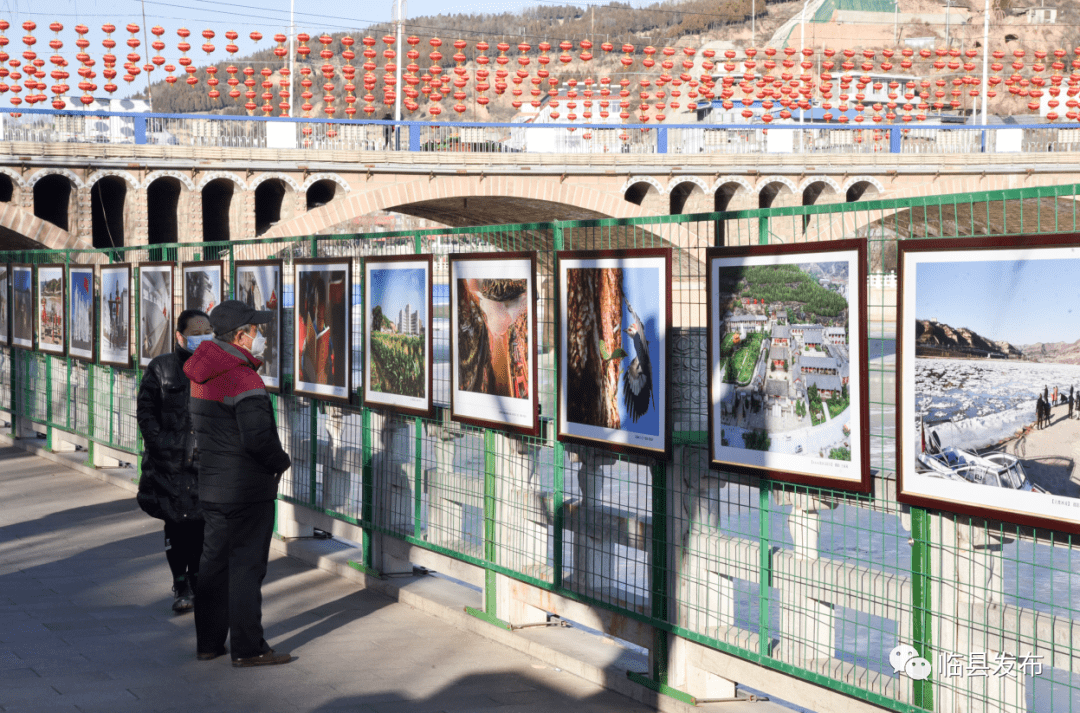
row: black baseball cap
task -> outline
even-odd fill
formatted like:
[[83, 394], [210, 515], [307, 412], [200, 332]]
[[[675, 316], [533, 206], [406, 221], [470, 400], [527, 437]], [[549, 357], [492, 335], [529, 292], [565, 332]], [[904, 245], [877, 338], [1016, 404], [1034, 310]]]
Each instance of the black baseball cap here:
[[273, 315], [272, 311], [256, 310], [240, 300], [227, 300], [222, 302], [213, 309], [210, 315], [210, 322], [215, 334], [219, 336], [225, 334], [248, 324], [262, 324], [270, 322]]

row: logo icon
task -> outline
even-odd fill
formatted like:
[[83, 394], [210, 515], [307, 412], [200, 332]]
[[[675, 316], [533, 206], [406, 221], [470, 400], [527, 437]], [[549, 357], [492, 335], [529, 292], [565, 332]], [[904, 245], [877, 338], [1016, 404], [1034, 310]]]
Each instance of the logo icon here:
[[918, 657], [918, 653], [911, 645], [905, 644], [899, 644], [892, 649], [889, 655], [889, 660], [895, 674], [905, 673], [908, 662]]
[[926, 658], [916, 657], [908, 660], [905, 666], [905, 671], [910, 678], [920, 681], [925, 680], [931, 675], [931, 664]]

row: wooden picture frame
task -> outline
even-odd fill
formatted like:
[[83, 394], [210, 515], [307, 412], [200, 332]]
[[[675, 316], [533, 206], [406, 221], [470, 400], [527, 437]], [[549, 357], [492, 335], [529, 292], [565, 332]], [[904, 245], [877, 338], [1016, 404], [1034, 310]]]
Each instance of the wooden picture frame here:
[[0, 263], [0, 346], [10, 346], [11, 316], [11, 270], [9, 264], [5, 263]]
[[429, 254], [418, 255], [365, 256], [363, 266], [363, 406], [429, 418], [434, 415], [432, 314], [433, 304], [433, 257]]
[[535, 436], [540, 432], [538, 382], [536, 252], [491, 252], [471, 254], [452, 254], [448, 256], [450, 315], [450, 409], [452, 420], [476, 426]]
[[244, 302], [255, 309], [272, 311], [274, 315], [270, 324], [258, 326], [267, 343], [261, 355], [256, 355], [263, 363], [258, 372], [268, 392], [277, 393], [281, 392], [284, 336], [282, 329], [283, 274], [283, 262], [279, 260], [247, 260], [235, 262], [234, 299]]
[[32, 350], [34, 346], [33, 332], [34, 328], [34, 283], [33, 264], [14, 263], [9, 266], [10, 270], [11, 290], [11, 345], [18, 348]]
[[35, 334], [37, 338], [37, 351], [56, 356], [66, 355], [66, 324], [67, 320], [66, 269], [65, 264], [40, 264], [35, 267], [34, 284], [36, 296], [34, 314]]
[[708, 316], [708, 434], [711, 467], [817, 487], [863, 492], [871, 491], [867, 341], [867, 241], [857, 239], [800, 244], [711, 248], [706, 251], [706, 281]]
[[298, 258], [293, 261], [294, 293], [293, 369], [294, 393], [322, 400], [349, 403], [351, 393], [352, 329], [352, 259], [348, 257], [336, 258]]
[[[557, 440], [581, 444], [623, 453], [668, 459], [671, 452], [670, 388], [669, 384], [671, 341], [671, 248], [646, 248], [626, 250], [561, 251], [556, 254], [556, 316], [559, 351]], [[618, 310], [605, 321], [599, 311], [618, 302]], [[578, 317], [591, 311], [597, 318], [578, 322]], [[569, 330], [587, 330], [570, 341]]]
[[93, 265], [71, 265], [68, 272], [68, 306], [67, 310], [68, 326], [68, 356], [86, 362], [92, 362], [94, 358], [95, 336], [95, 292], [96, 272]]
[[209, 315], [213, 308], [224, 300], [224, 260], [184, 263], [181, 268], [182, 280], [182, 310], [196, 309]]
[[1072, 479], [1074, 419], [1080, 418], [1080, 367], [1071, 363], [1070, 349], [1080, 336], [1080, 298], [1067, 275], [1080, 267], [1080, 233], [899, 241], [898, 248], [898, 290], [896, 399], [897, 500], [902, 503], [1035, 527], [1080, 534], [1080, 488]]
[[99, 267], [100, 289], [100, 316], [97, 329], [98, 355], [98, 364], [129, 369], [132, 365], [131, 338], [133, 323], [132, 316], [133, 292], [132, 265], [128, 263], [109, 264]]
[[140, 367], [146, 367], [154, 357], [170, 352], [175, 344], [173, 334], [175, 330], [175, 265], [171, 262], [146, 262], [138, 264], [138, 290], [137, 295], [139, 312], [138, 333], [138, 363]]

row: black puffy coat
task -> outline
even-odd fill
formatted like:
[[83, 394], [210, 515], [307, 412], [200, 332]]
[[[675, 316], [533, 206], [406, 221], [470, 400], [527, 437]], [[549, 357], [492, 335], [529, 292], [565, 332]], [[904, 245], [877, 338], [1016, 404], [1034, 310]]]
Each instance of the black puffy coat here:
[[153, 517], [174, 522], [184, 522], [202, 519], [198, 496], [199, 457], [189, 408], [190, 382], [182, 367], [192, 353], [177, 345], [172, 352], [155, 357], [146, 368], [137, 397], [137, 420], [143, 439], [144, 449], [137, 501], [141, 508]]

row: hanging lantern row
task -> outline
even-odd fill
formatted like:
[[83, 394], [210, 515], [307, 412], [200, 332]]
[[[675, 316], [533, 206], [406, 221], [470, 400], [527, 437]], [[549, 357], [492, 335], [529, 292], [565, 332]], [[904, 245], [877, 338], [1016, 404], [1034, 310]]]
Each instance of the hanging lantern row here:
[[[959, 110], [966, 99], [982, 96], [982, 78], [975, 73], [979, 50], [953, 48], [884, 50], [767, 48], [717, 51], [693, 49], [645, 46], [640, 52], [640, 63], [648, 75], [659, 70], [659, 75], [639, 81], [638, 105], [631, 107], [626, 85], [619, 92], [619, 117], [626, 122], [632, 107], [643, 122], [666, 120], [665, 111], [682, 109], [695, 110], [699, 99], [718, 100], [729, 111], [742, 102], [742, 115], [751, 119], [755, 102], [763, 111], [761, 120], [790, 119], [793, 111], [820, 104], [825, 120], [888, 122], [924, 121], [928, 111]], [[548, 67], [556, 60], [565, 67], [576, 60], [592, 61], [593, 42], [559, 42], [557, 58], [550, 42], [539, 42], [534, 73], [530, 73], [532, 45], [518, 43], [517, 69], [511, 77], [508, 42], [497, 43], [498, 56], [488, 57], [489, 43], [475, 42], [472, 61], [465, 53], [470, 43], [460, 39], [453, 42], [453, 77], [443, 75], [441, 38], [429, 38], [431, 66], [419, 77], [420, 37], [409, 36], [403, 87], [397, 87], [397, 53], [392, 35], [383, 36], [382, 102], [392, 106], [401, 90], [407, 112], [416, 112], [420, 93], [428, 99], [430, 115], [440, 117], [442, 98], [452, 95], [454, 112], [464, 114], [471, 79], [476, 103], [487, 107], [491, 88], [501, 97], [512, 82], [513, 107], [521, 108], [527, 85], [533, 107], [540, 107], [546, 83], [552, 119], [560, 119], [559, 80]], [[1003, 51], [994, 49], [985, 94], [991, 99], [1003, 92], [1027, 100], [1027, 109], [1038, 112], [1046, 96], [1047, 118], [1055, 121], [1064, 102], [1066, 119], [1077, 120], [1080, 89], [1080, 46], [1070, 53], [1064, 49], [1032, 51], [1029, 65], [1026, 50]], [[68, 60], [60, 54], [62, 23], [49, 24], [53, 87], [46, 85], [45, 60], [34, 51], [36, 23], [24, 22], [22, 62], [6, 54], [8, 21], [0, 23], [0, 76], [0, 94], [11, 91], [12, 106], [48, 101], [45, 89], [52, 90], [54, 108], [66, 106]], [[151, 73], [160, 66], [167, 72], [166, 82], [175, 85], [177, 68], [165, 60], [164, 28], [152, 27], [154, 57], [140, 67], [138, 24], [126, 25], [128, 52], [122, 65], [116, 55], [115, 25], [105, 23], [101, 72], [106, 93], [115, 93], [120, 63], [128, 85], [142, 72]], [[239, 102], [242, 95], [249, 115], [260, 109], [267, 117], [274, 112], [272, 70], [264, 67], [261, 97], [255, 90], [254, 68], [243, 67], [245, 91], [241, 92], [234, 60], [238, 32], [226, 31], [228, 97]], [[323, 112], [331, 119], [339, 109], [332, 37], [320, 35]], [[364, 37], [363, 113], [373, 115], [378, 87], [376, 38]], [[81, 100], [84, 106], [93, 102], [95, 62], [88, 54], [87, 26], [76, 26]], [[351, 119], [357, 112], [353, 38], [342, 38], [344, 111]], [[280, 60], [277, 109], [286, 116], [290, 105], [287, 36], [278, 33], [274, 54]], [[193, 88], [199, 84], [187, 28], [179, 28], [177, 48], [186, 83]], [[301, 81], [304, 116], [312, 116], [311, 67], [303, 67]], [[221, 98], [217, 66], [206, 66], [208, 97]], [[599, 116], [611, 116], [610, 82], [601, 82]], [[619, 61], [625, 70], [639, 61], [636, 46], [624, 43]], [[566, 121], [576, 121], [577, 88], [569, 85]], [[582, 118], [591, 119], [594, 93], [590, 85], [583, 91]], [[209, 57], [218, 50], [212, 42], [217, 33], [206, 28], [200, 49]], [[302, 61], [309, 58], [311, 36], [300, 33], [296, 53]], [[888, 85], [887, 102], [865, 104], [868, 86], [880, 95]], [[616, 52], [612, 42], [599, 45], [604, 55]], [[917, 62], [926, 71], [918, 77], [910, 76]], [[883, 82], [893, 70], [909, 75]], [[470, 78], [467, 66], [471, 61], [480, 66]], [[259, 43], [263, 34], [253, 31], [248, 37]], [[496, 64], [492, 87], [490, 63]]]

